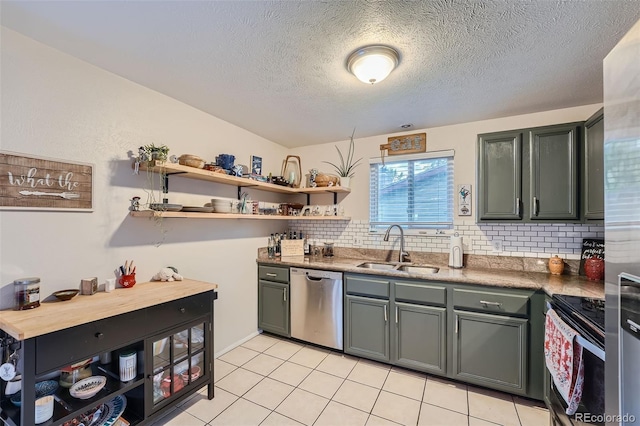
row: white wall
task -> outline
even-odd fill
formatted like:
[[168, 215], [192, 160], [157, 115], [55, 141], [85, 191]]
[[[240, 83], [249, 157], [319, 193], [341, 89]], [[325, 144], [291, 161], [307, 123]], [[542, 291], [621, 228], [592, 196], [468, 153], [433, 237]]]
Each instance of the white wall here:
[[[179, 102], [3, 28], [1, 35], [2, 72], [1, 79], [1, 149], [35, 155], [94, 164], [94, 209], [93, 213], [29, 211], [0, 211], [0, 309], [12, 306], [13, 279], [37, 275], [42, 279], [41, 296], [47, 296], [58, 289], [78, 288], [81, 278], [97, 276], [102, 284], [125, 259], [135, 259], [138, 282], [147, 281], [161, 266], [176, 266], [184, 276], [219, 284], [219, 299], [215, 305], [215, 351], [220, 351], [257, 330], [256, 249], [266, 244], [266, 234], [286, 228], [286, 223], [230, 220], [165, 220], [160, 224], [168, 232], [159, 248], [155, 243], [162, 240], [162, 232], [155, 222], [127, 215], [132, 196], [145, 197], [146, 175], [133, 176], [128, 152], [144, 144], [166, 144], [174, 154], [192, 153], [212, 161], [218, 153], [235, 154], [237, 163], [249, 164], [250, 154], [263, 156], [264, 170], [279, 173], [281, 162], [287, 153], [285, 148]], [[213, 195], [236, 197], [236, 188], [173, 177], [170, 181], [170, 201], [190, 205], [203, 205]]]

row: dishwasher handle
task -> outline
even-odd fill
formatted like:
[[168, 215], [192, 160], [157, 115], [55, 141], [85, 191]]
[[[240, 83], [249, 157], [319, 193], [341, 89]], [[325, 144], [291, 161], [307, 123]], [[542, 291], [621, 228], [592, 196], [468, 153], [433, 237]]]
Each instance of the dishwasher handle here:
[[317, 277], [310, 275], [308, 272], [304, 275], [306, 275], [307, 280], [314, 281], [321, 281], [326, 278], [322, 277]]

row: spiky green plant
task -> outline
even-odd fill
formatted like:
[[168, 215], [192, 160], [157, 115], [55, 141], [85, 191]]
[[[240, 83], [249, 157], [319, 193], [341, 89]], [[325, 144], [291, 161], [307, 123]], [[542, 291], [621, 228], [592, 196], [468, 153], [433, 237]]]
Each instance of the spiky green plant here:
[[346, 158], [346, 162], [344, 156], [338, 147], [336, 145], [335, 147], [338, 152], [340, 160], [340, 165], [328, 161], [324, 161], [324, 162], [333, 166], [340, 177], [353, 177], [354, 173], [354, 169], [358, 166], [362, 158], [360, 158], [353, 162], [353, 157], [355, 149], [354, 141], [355, 127], [350, 138], [350, 143], [348, 152]]

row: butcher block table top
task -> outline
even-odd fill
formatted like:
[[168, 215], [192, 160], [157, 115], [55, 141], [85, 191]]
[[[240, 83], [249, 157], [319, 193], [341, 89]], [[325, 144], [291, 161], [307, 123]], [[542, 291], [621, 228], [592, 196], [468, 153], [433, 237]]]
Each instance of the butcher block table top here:
[[137, 283], [133, 288], [118, 288], [111, 292], [99, 292], [92, 295], [79, 295], [67, 301], [59, 301], [41, 302], [40, 307], [24, 311], [6, 310], [0, 311], [0, 328], [13, 337], [19, 340], [24, 340], [68, 328], [164, 303], [183, 298], [189, 296], [214, 290], [219, 286], [216, 284], [194, 280], [186, 279], [182, 281]]

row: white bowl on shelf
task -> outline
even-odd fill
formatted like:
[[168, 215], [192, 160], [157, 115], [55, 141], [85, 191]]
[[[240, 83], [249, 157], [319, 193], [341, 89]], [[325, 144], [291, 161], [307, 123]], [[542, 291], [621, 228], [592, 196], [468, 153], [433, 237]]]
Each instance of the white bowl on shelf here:
[[214, 212], [221, 213], [232, 213], [235, 200], [229, 199], [224, 199], [212, 198], [211, 204], [214, 208]]

